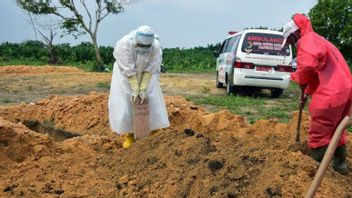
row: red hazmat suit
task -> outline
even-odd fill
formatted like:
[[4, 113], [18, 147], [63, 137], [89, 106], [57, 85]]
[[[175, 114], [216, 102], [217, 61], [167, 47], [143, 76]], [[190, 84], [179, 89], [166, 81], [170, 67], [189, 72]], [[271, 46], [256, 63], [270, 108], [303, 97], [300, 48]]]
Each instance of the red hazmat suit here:
[[[308, 18], [301, 14], [296, 14], [293, 19], [295, 23], [299, 28], [301, 33], [301, 37], [297, 44], [297, 71], [291, 74], [291, 79], [299, 84], [307, 84], [306, 93], [312, 95], [309, 110], [311, 117], [311, 123], [308, 144], [310, 148], [317, 148], [329, 144], [336, 128], [345, 115], [347, 115], [351, 104], [351, 91], [352, 87], [351, 76], [348, 65], [339, 51], [335, 46], [325, 39], [314, 32]], [[342, 136], [338, 146], [346, 144], [347, 139], [345, 130]]]

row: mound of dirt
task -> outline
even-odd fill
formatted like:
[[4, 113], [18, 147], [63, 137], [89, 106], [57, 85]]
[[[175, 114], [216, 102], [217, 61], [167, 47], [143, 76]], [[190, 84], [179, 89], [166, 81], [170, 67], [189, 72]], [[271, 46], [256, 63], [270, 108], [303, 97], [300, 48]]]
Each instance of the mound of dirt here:
[[[35, 103], [27, 104], [23, 103], [18, 107], [0, 109], [0, 116], [12, 122], [23, 122], [27, 120], [36, 120], [45, 123], [51, 123], [54, 127], [82, 134], [109, 135], [116, 134], [110, 130], [109, 124], [107, 104], [108, 94], [95, 92], [92, 92], [88, 95], [66, 96], [51, 96]], [[204, 108], [199, 107], [179, 96], [166, 96], [165, 100], [171, 124], [175, 129], [182, 130], [186, 128], [191, 128], [200, 131], [208, 131], [227, 132], [231, 131], [235, 133], [239, 130], [247, 127], [246, 121], [243, 117], [233, 114], [228, 111], [224, 110], [217, 113], [207, 113]]]
[[36, 120], [45, 123], [50, 123], [56, 128], [58, 128], [73, 132], [77, 132], [82, 134], [111, 135], [115, 134], [110, 130], [109, 126], [107, 104], [108, 94], [93, 92], [89, 95], [75, 96], [62, 97], [64, 96], [51, 96], [43, 100], [30, 104], [22, 104], [18, 107], [8, 108], [0, 110], [0, 116], [12, 122], [16, 122], [30, 120]]
[[[118, 172], [117, 186], [119, 197], [144, 197], [148, 196], [155, 197], [163, 196], [168, 197], [290, 197], [302, 197], [302, 193], [306, 191], [317, 169], [317, 164], [299, 151], [292, 151], [282, 144], [287, 140], [272, 134], [260, 137], [248, 137], [244, 139], [237, 138], [223, 134], [205, 133], [173, 130], [169, 130], [154, 137], [143, 140], [130, 149], [126, 151], [127, 154], [116, 159], [121, 161], [121, 166], [114, 167], [113, 172]], [[351, 189], [347, 189], [350, 181], [350, 177], [344, 177], [335, 172], [330, 170], [324, 181], [317, 197], [345, 197], [351, 195]]]
[[17, 74], [27, 75], [43, 73], [51, 73], [58, 72], [62, 73], [75, 72], [82, 72], [78, 68], [70, 66], [31, 66], [19, 65], [17, 66], [1, 66], [0, 69], [0, 75]]
[[[31, 197], [208, 197], [302, 197], [312, 181], [318, 165], [306, 155], [305, 141], [299, 144], [294, 142], [297, 113], [293, 113], [293, 119], [288, 123], [279, 123], [275, 120], [261, 120], [249, 125], [246, 119], [225, 110], [214, 113], [208, 113], [201, 107], [197, 106], [181, 97], [175, 96], [165, 97], [171, 125], [157, 134], [136, 142], [130, 149], [125, 150], [121, 148], [122, 139], [109, 129], [107, 110], [108, 95], [94, 92], [88, 95], [67, 97], [53, 96], [33, 104], [23, 104], [16, 107], [0, 109], [0, 180], [0, 197], [20, 196]], [[352, 197], [351, 175], [343, 176], [329, 168], [316, 197]], [[36, 120], [43, 123], [49, 123], [54, 127], [78, 133], [83, 136], [71, 138], [61, 142], [55, 141], [49, 136], [32, 131], [22, 124], [26, 120]], [[302, 141], [306, 138], [305, 132], [309, 125], [309, 117], [304, 113], [302, 125]], [[348, 164], [352, 168], [352, 157], [349, 153]], [[352, 150], [350, 143], [347, 149]]]
[[[62, 142], [55, 142], [47, 135], [39, 134], [29, 130], [21, 124], [16, 124], [0, 119], [0, 182], [1, 189], [0, 193], [0, 197], [20, 196], [29, 197], [49, 197], [62, 194], [65, 197], [84, 197], [88, 196], [95, 197], [108, 197], [102, 195], [102, 192], [107, 193], [103, 195], [111, 195], [115, 193], [111, 180], [103, 178], [109, 175], [110, 167], [106, 167], [104, 163], [100, 162], [101, 156], [113, 156], [117, 155], [120, 148], [120, 143], [115, 139], [102, 136], [89, 136], [72, 138]], [[98, 172], [104, 171], [103, 176]], [[102, 186], [106, 186], [106, 188], [98, 189]], [[107, 191], [110, 187], [111, 191]]]
[[46, 155], [52, 152], [53, 146], [51, 139], [47, 136], [40, 135], [30, 130], [26, 127], [20, 123], [16, 124], [6, 121], [0, 118], [0, 145], [2, 149], [0, 154], [0, 158], [3, 163], [1, 164], [0, 173], [6, 170], [8, 163], [12, 161], [18, 163], [24, 162], [27, 158], [34, 158], [40, 155]]

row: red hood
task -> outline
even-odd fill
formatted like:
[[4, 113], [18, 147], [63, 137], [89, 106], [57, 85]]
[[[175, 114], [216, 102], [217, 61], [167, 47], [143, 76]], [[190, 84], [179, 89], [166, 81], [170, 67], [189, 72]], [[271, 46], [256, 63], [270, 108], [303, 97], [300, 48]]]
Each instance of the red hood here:
[[311, 32], [313, 32], [313, 29], [310, 21], [305, 15], [299, 14], [295, 14], [293, 18], [293, 19], [295, 23], [299, 28], [301, 32], [301, 36], [303, 36], [308, 33]]

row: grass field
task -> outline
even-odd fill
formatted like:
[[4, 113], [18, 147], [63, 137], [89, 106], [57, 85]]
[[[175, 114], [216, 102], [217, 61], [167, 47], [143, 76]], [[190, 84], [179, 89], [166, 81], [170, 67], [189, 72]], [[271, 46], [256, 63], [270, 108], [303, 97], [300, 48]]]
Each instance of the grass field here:
[[[188, 96], [187, 99], [193, 102], [198, 105], [213, 105], [218, 107], [221, 109], [228, 109], [236, 114], [241, 115], [245, 117], [251, 122], [260, 119], [277, 119], [282, 122], [287, 122], [292, 116], [292, 112], [298, 110], [298, 100], [300, 91], [298, 86], [294, 83], [290, 83], [289, 89], [285, 90], [283, 95], [279, 98], [275, 99], [270, 97], [270, 93], [265, 91], [259, 93], [255, 93], [251, 95], [238, 93], [230, 96], [220, 95], [194, 96]], [[304, 108], [307, 110], [307, 107]]]

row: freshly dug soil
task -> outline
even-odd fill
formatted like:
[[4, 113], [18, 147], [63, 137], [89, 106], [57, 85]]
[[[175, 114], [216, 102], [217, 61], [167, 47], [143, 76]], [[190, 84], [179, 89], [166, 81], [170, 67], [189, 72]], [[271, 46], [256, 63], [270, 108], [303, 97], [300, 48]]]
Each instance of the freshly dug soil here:
[[[182, 197], [302, 197], [307, 190], [319, 165], [309, 158], [305, 140], [309, 122], [308, 114], [303, 114], [301, 143], [294, 143], [297, 112], [293, 112], [293, 119], [288, 123], [279, 123], [275, 120], [261, 120], [251, 125], [244, 118], [225, 110], [214, 113], [208, 113], [203, 108], [193, 104], [182, 97], [174, 96], [165, 97], [171, 126], [150, 137], [138, 141], [128, 150], [121, 149], [122, 138], [111, 131], [109, 127], [107, 106], [108, 94], [94, 92], [88, 95], [74, 96], [52, 96], [35, 103], [0, 109], [0, 188], [0, 197]], [[329, 168], [316, 197], [352, 197], [351, 174], [343, 176]], [[31, 130], [22, 123], [38, 122], [60, 135], [62, 131], [79, 134], [79, 136], [58, 141], [50, 135]], [[352, 167], [352, 156], [350, 151], [347, 159], [349, 167]], [[348, 151], [352, 150], [351, 144], [348, 144]]]
[[70, 66], [38, 66], [34, 67], [22, 65], [19, 65], [15, 66], [1, 66], [0, 69], [0, 75], [19, 74], [24, 75], [28, 75], [46, 73], [53, 73], [58, 72], [62, 73], [62, 72], [66, 73], [75, 72], [82, 72], [78, 68]]

